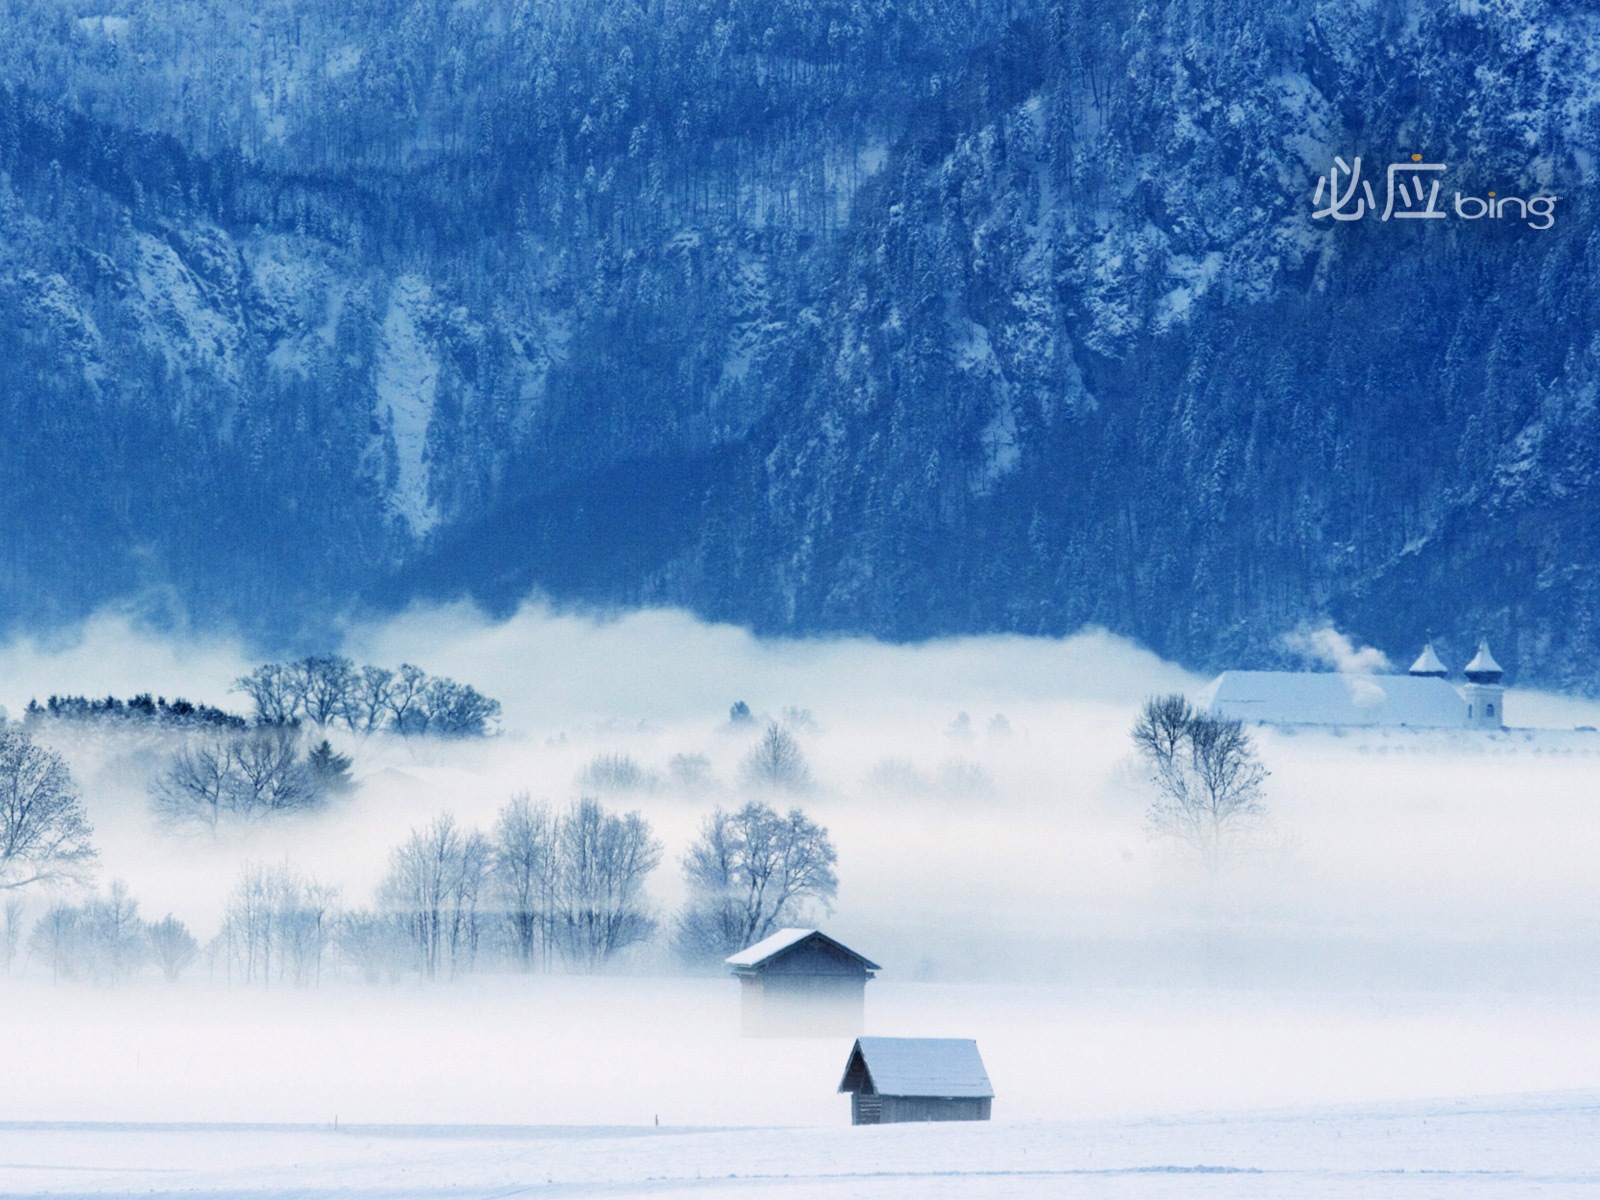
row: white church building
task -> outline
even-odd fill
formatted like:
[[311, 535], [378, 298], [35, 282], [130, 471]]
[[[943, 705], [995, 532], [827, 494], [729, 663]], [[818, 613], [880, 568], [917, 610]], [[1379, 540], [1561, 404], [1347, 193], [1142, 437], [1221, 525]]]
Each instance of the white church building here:
[[1430, 640], [1406, 675], [1328, 672], [1225, 671], [1198, 699], [1202, 710], [1249, 724], [1470, 729], [1504, 728], [1502, 672], [1484, 639], [1464, 670], [1465, 682], [1453, 685]]

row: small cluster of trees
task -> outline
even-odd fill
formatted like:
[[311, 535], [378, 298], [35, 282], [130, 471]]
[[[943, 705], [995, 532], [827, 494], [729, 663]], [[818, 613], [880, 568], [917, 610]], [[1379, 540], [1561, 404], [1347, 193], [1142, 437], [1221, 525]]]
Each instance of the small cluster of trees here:
[[197, 822], [215, 827], [224, 817], [259, 818], [318, 807], [331, 794], [349, 787], [350, 757], [337, 753], [326, 739], [303, 753], [301, 733], [293, 726], [259, 726], [248, 730], [192, 739], [174, 754], [165, 769], [151, 782], [149, 790], [153, 808], [161, 817], [178, 822]]
[[267, 984], [273, 980], [307, 987], [320, 982], [325, 956], [335, 930], [337, 891], [303, 875], [287, 863], [271, 869], [258, 864], [247, 864], [227, 902], [222, 927], [211, 947], [231, 982]]
[[659, 775], [643, 766], [626, 753], [606, 752], [598, 755], [586, 764], [579, 777], [579, 785], [587, 791], [598, 792], [643, 791], [655, 790], [661, 783]]
[[194, 703], [180, 697], [169, 703], [165, 698], [142, 693], [125, 701], [113, 696], [97, 699], [80, 696], [50, 696], [44, 706], [31, 699], [24, 713], [24, 723], [31, 724], [46, 721], [60, 721], [88, 724], [126, 723], [184, 729], [199, 728], [242, 729], [248, 724], [243, 717], [203, 703]]
[[1253, 743], [1239, 721], [1197, 711], [1183, 695], [1173, 694], [1148, 699], [1131, 733], [1137, 752], [1149, 771], [1156, 796], [1146, 816], [1151, 836], [1170, 840], [1192, 852], [1207, 871], [1217, 873], [1267, 822], [1261, 791], [1268, 774], [1258, 757]]
[[[620, 752], [602, 752], [589, 761], [578, 776], [578, 785], [586, 792], [600, 794], [658, 790], [664, 783], [684, 791], [709, 790], [717, 785], [708, 758], [698, 754], [677, 754], [668, 762], [665, 779], [661, 773]], [[738, 780], [743, 788], [758, 793], [805, 793], [815, 788], [814, 780], [798, 740], [785, 725], [769, 721], [758, 741], [739, 763]]]
[[364, 957], [363, 972], [371, 978], [395, 959], [377, 932], [386, 920], [392, 936], [405, 945], [413, 967], [426, 979], [451, 977], [472, 970], [487, 942], [498, 945], [521, 970], [548, 969], [557, 961], [577, 970], [593, 970], [652, 935], [657, 924], [649, 912], [643, 884], [660, 861], [662, 846], [638, 812], [615, 813], [587, 797], [558, 812], [523, 795], [503, 807], [491, 832], [462, 828], [446, 813], [394, 850], [389, 872], [379, 890], [377, 914], [353, 914], [354, 951]]
[[499, 702], [482, 695], [472, 687], [444, 677], [433, 677], [414, 665], [404, 664], [397, 670], [373, 666], [359, 666], [338, 655], [310, 656], [293, 662], [265, 664], [233, 685], [252, 699], [257, 723], [268, 725], [311, 724], [321, 728], [341, 726], [358, 733], [391, 732], [406, 736], [457, 738], [491, 736], [502, 711]]
[[61, 901], [51, 905], [35, 924], [29, 939], [30, 955], [50, 969], [52, 978], [99, 983], [113, 983], [126, 980], [147, 964], [156, 964], [168, 981], [176, 980], [199, 955], [199, 944], [183, 923], [170, 914], [159, 922], [146, 922], [139, 916], [138, 905], [121, 882], [113, 882], [105, 896], [95, 896], [77, 905]]

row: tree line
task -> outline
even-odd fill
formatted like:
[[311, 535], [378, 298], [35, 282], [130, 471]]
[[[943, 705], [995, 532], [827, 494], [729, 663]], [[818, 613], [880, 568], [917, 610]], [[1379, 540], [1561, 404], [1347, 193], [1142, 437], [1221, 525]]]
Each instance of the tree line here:
[[357, 664], [339, 655], [320, 655], [285, 663], [268, 663], [236, 681], [233, 689], [251, 698], [257, 724], [280, 726], [307, 723], [323, 729], [340, 726], [357, 733], [391, 732], [402, 736], [432, 736], [448, 738], [484, 737], [494, 734], [501, 712], [500, 703], [479, 693], [476, 689], [445, 677], [432, 676], [415, 665], [403, 664], [397, 669]]
[[[501, 713], [500, 703], [448, 677], [432, 676], [412, 663], [396, 669], [357, 664], [339, 655], [315, 655], [288, 662], [265, 664], [235, 681], [232, 688], [252, 700], [254, 725], [340, 727], [359, 733], [391, 732], [404, 736], [459, 738], [488, 736], [494, 733]], [[145, 691], [125, 700], [114, 696], [50, 695], [43, 705], [31, 698], [24, 712], [24, 724], [35, 725], [49, 721], [95, 724], [145, 725], [182, 730], [244, 731], [253, 721], [218, 707], [178, 697], [171, 701]]]
[[70, 695], [64, 696], [50, 695], [43, 706], [32, 698], [24, 711], [24, 723], [31, 724], [47, 721], [86, 723], [125, 722], [183, 729], [200, 728], [243, 729], [249, 723], [242, 717], [205, 703], [194, 703], [180, 697], [169, 703], [165, 697], [154, 697], [149, 693], [141, 693], [125, 701], [114, 696], [101, 699]]

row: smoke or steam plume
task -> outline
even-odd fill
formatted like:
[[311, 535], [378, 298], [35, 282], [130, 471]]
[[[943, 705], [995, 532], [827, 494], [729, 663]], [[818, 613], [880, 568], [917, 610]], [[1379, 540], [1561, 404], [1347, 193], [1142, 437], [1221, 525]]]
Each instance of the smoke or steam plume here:
[[1372, 647], [1358, 647], [1349, 637], [1338, 630], [1330, 622], [1319, 626], [1304, 625], [1284, 637], [1284, 644], [1286, 648], [1332, 670], [1352, 674], [1372, 674], [1392, 669], [1392, 663], [1382, 651]]

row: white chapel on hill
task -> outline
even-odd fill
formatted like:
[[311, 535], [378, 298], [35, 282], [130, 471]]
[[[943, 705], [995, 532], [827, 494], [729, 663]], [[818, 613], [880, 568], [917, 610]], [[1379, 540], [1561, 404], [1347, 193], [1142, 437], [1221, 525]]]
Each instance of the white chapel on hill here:
[[1226, 671], [1199, 697], [1202, 710], [1253, 724], [1296, 726], [1332, 726], [1485, 729], [1503, 729], [1503, 671], [1482, 639], [1475, 657], [1464, 667], [1465, 682], [1454, 684], [1430, 641], [1405, 675], [1336, 672]]

